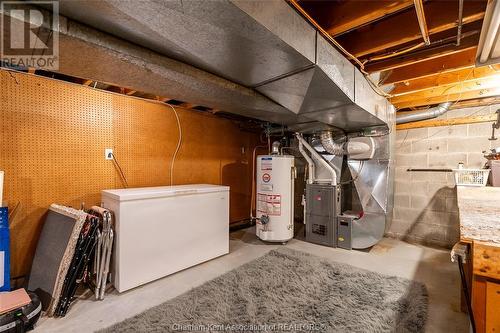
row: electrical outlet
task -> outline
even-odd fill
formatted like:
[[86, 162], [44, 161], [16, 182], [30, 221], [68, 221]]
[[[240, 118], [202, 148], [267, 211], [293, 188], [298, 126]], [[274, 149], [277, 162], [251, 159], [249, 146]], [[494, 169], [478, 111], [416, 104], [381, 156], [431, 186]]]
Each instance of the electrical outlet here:
[[112, 160], [113, 158], [113, 149], [109, 148], [106, 148], [105, 151], [105, 159], [108, 160]]

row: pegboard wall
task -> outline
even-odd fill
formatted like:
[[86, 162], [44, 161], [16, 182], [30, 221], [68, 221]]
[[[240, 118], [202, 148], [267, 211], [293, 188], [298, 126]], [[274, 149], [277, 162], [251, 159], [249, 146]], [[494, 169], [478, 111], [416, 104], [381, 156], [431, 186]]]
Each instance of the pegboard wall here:
[[[27, 74], [8, 72], [0, 69], [0, 170], [5, 170], [4, 200], [12, 214], [10, 224], [12, 277], [28, 274], [44, 216], [50, 203], [57, 203], [79, 208], [83, 202], [88, 207], [100, 203], [100, 191], [104, 189], [123, 188], [124, 184], [113, 162], [104, 158], [104, 148], [112, 148], [130, 187], [170, 185], [170, 162], [179, 138], [175, 114], [169, 106], [136, 98], [109, 93], [78, 85]], [[174, 166], [174, 184], [205, 183], [229, 185], [231, 189], [231, 221], [237, 221], [248, 217], [250, 206], [252, 149], [259, 141], [258, 135], [242, 131], [232, 121], [199, 112], [176, 108], [182, 125], [183, 141]]]

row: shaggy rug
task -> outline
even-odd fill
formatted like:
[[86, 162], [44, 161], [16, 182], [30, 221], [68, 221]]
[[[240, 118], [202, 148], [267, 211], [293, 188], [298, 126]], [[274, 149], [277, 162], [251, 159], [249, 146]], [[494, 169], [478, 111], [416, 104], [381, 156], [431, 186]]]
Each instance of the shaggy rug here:
[[314, 332], [423, 332], [427, 315], [428, 298], [426, 288], [423, 284], [402, 278], [387, 276], [346, 265], [305, 253], [285, 248], [280, 248], [250, 262], [171, 300], [106, 329], [100, 332], [274, 332], [279, 331]]

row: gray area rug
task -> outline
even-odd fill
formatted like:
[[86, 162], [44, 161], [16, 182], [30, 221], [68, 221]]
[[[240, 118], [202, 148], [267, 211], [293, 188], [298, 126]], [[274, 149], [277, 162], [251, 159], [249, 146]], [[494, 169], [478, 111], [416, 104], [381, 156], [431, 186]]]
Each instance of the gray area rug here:
[[106, 329], [100, 332], [194, 332], [198, 331], [227, 332], [271, 332], [282, 331], [305, 332], [423, 332], [427, 316], [428, 298], [426, 288], [423, 284], [402, 278], [387, 276], [346, 265], [305, 253], [285, 248], [280, 248], [250, 262], [171, 300]]

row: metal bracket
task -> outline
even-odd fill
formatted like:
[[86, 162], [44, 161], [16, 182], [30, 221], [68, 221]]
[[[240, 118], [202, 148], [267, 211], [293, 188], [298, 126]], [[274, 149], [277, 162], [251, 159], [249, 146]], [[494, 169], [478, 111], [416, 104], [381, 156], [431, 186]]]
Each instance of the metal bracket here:
[[488, 140], [492, 141], [498, 139], [495, 136], [495, 129], [500, 129], [500, 109], [499, 109], [496, 111], [497, 115], [497, 120], [492, 125], [492, 134], [490, 138]]

